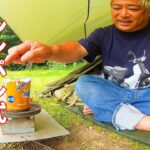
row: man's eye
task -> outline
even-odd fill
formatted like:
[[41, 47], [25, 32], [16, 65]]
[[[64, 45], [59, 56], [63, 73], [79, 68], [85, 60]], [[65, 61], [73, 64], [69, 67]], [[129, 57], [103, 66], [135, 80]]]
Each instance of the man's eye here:
[[140, 10], [138, 9], [129, 9], [130, 11], [134, 11], [135, 12]]
[[135, 7], [128, 7], [129, 10], [134, 11], [138, 11], [142, 9], [138, 7], [139, 8]]
[[112, 7], [112, 9], [116, 10], [120, 10], [122, 8], [120, 7]]

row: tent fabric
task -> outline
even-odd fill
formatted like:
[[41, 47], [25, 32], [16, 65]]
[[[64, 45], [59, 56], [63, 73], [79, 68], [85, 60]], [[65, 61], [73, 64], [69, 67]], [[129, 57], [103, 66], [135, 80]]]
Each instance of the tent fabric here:
[[[95, 119], [93, 115], [83, 115], [82, 111], [83, 109], [83, 102], [77, 96], [74, 92], [74, 84], [78, 77], [84, 74], [91, 73], [95, 72], [95, 68], [97, 68], [102, 62], [102, 60], [100, 56], [99, 56], [91, 63], [89, 63], [86, 65], [72, 72], [66, 76], [56, 81], [49, 84], [47, 90], [43, 91], [40, 95], [42, 97], [48, 97], [50, 98], [55, 97], [60, 100], [61, 101], [59, 101], [62, 106], [68, 108], [69, 110], [74, 112], [80, 115], [84, 118], [89, 120], [96, 124], [101, 126], [108, 130], [116, 132], [119, 134], [124, 135], [133, 140], [134, 140], [150, 145], [150, 132], [142, 131], [138, 130], [132, 131], [126, 131], [128, 130], [122, 131], [116, 131], [116, 129], [111, 125], [97, 121]], [[56, 93], [58, 92], [59, 94]], [[96, 72], [97, 74], [97, 71]]]
[[[69, 40], [78, 40], [84, 37], [84, 23], [87, 17], [88, 1], [86, 0], [74, 0], [76, 1], [68, 0], [12, 0], [0, 0], [0, 15], [8, 24], [12, 28], [22, 41], [27, 40], [35, 40], [47, 44], [63, 43]], [[91, 32], [96, 28], [107, 25], [111, 23], [110, 6], [110, 0], [101, 1], [99, 0], [95, 0], [90, 2], [90, 15], [87, 24], [87, 35]]]

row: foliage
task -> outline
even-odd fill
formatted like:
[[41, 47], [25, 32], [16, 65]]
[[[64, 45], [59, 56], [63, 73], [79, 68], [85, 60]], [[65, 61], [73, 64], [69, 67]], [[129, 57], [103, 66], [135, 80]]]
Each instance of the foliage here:
[[[6, 44], [7, 42], [7, 44], [6, 48], [1, 52], [3, 53], [0, 53], [0, 59], [5, 59], [5, 58], [7, 54], [8, 49], [21, 43], [22, 41], [20, 39], [11, 28], [7, 25], [7, 26], [0, 34], [0, 43], [4, 41]], [[17, 70], [24, 67], [21, 66], [23, 65], [17, 65], [11, 64], [5, 67], [11, 70]], [[0, 24], [3, 20], [0, 16]]]
[[[11, 28], [7, 25], [7, 26], [0, 34], [0, 44], [3, 40], [6, 44], [7, 42], [7, 47], [5, 48], [3, 52], [6, 53], [7, 53], [8, 49], [12, 47], [13, 46], [20, 44], [22, 41], [20, 39]], [[0, 16], [0, 22], [4, 21], [3, 20]], [[0, 56], [1, 58], [1, 53]]]

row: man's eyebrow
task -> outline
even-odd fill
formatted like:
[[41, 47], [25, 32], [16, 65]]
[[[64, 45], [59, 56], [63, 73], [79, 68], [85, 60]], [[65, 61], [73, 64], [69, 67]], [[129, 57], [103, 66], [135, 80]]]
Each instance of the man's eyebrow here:
[[112, 3], [110, 4], [113, 5], [120, 5], [122, 4]]
[[141, 5], [129, 4], [130, 5], [126, 5], [128, 6], [140, 8], [142, 8], [142, 6]]
[[[126, 6], [139, 8], [142, 8], [142, 6], [137, 4], [126, 4]], [[125, 6], [123, 5], [115, 3], [112, 3], [111, 6]]]

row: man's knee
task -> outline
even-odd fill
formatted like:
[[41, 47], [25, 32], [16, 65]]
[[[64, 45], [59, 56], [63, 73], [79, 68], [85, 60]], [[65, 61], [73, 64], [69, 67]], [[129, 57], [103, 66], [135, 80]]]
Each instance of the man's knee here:
[[88, 80], [89, 76], [87, 75], [83, 75], [79, 77], [76, 82], [75, 86], [75, 90], [77, 93], [78, 95], [79, 91], [82, 91], [83, 93], [83, 91], [85, 88], [84, 89], [85, 85], [85, 84]]
[[84, 75], [80, 76], [77, 80], [77, 83], [81, 84], [86, 82], [90, 80], [91, 78], [91, 76], [89, 75]]

